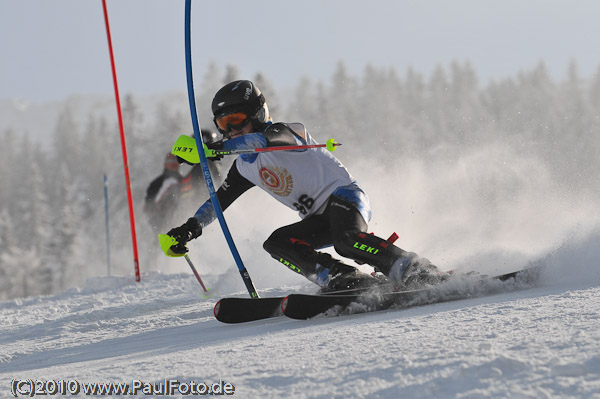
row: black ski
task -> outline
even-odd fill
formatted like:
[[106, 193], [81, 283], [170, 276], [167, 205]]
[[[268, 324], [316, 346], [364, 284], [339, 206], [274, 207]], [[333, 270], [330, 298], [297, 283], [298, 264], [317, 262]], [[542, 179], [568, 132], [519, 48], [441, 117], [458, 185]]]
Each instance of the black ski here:
[[[296, 319], [308, 319], [320, 314], [333, 315], [368, 312], [393, 308], [408, 307], [454, 300], [494, 293], [494, 287], [485, 287], [485, 282], [496, 280], [505, 281], [524, 275], [528, 280], [532, 280], [538, 274], [533, 268], [521, 271], [508, 273], [492, 277], [478, 276], [455, 277], [448, 282], [435, 286], [420, 289], [405, 291], [389, 291], [390, 286], [385, 284], [371, 289], [352, 289], [341, 292], [330, 292], [312, 295], [304, 294], [291, 294], [286, 297], [248, 298], [221, 298], [214, 307], [214, 314], [217, 320], [226, 323], [240, 323], [271, 318], [284, 315]], [[452, 281], [471, 281], [471, 290], [467, 289], [463, 286], [453, 288]]]
[[217, 302], [214, 308], [214, 314], [217, 320], [226, 323], [240, 323], [280, 316], [282, 315], [280, 305], [283, 297], [269, 297], [265, 298], [223, 298]]
[[471, 279], [473, 284], [470, 290], [463, 286], [457, 287], [452, 285], [453, 278], [447, 283], [415, 290], [391, 292], [383, 292], [375, 290], [373, 292], [350, 294], [330, 295], [319, 295], [291, 294], [284, 298], [281, 304], [284, 315], [296, 319], [308, 319], [321, 314], [332, 315], [359, 313], [429, 304], [468, 298], [490, 292], [479, 292], [482, 282], [496, 280], [505, 281], [517, 277], [521, 271], [491, 277], [471, 276], [464, 281]]
[[[281, 302], [285, 297], [246, 298], [234, 298], [226, 297], [218, 301], [214, 307], [214, 314], [216, 319], [222, 322], [234, 324], [266, 319], [284, 315], [281, 309]], [[323, 292], [322, 295], [327, 295], [343, 293], [346, 294], [357, 294], [370, 288], [367, 287], [349, 289], [342, 291], [335, 291]]]

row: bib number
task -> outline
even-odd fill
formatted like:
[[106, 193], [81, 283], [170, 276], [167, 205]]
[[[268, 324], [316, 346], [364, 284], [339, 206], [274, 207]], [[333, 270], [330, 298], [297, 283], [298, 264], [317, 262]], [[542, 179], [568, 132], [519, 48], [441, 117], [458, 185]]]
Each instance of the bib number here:
[[314, 199], [305, 194], [303, 194], [296, 203], [293, 204], [294, 206], [298, 211], [299, 212], [304, 215], [308, 214], [309, 210], [313, 207], [314, 203]]

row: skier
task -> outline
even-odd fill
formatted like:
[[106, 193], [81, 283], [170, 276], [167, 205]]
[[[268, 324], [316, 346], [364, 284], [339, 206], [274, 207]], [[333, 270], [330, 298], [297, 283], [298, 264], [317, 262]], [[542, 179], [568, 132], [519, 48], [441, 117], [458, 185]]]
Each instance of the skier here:
[[[341, 162], [324, 148], [290, 151], [279, 151], [245, 154], [238, 156], [231, 167], [225, 180], [216, 193], [223, 210], [250, 188], [258, 186], [285, 205], [297, 211], [302, 221], [275, 230], [263, 244], [263, 248], [275, 259], [293, 271], [302, 275], [326, 290], [335, 290], [368, 285], [381, 280], [318, 250], [331, 244], [339, 255], [370, 265], [397, 283], [407, 286], [419, 282], [435, 283], [440, 279], [440, 272], [425, 259], [397, 247], [388, 241], [367, 232], [367, 223], [372, 215], [367, 195]], [[250, 149], [281, 146], [317, 144], [301, 123], [273, 123], [264, 97], [261, 92], [250, 80], [238, 80], [225, 85], [215, 95], [211, 105], [215, 124], [224, 137], [223, 141], [207, 145], [210, 149]], [[216, 218], [212, 202], [208, 199], [188, 221], [166, 233], [178, 242], [169, 249], [176, 255], [187, 253], [186, 243], [202, 235], [202, 229]]]
[[179, 172], [180, 165], [175, 156], [170, 153], [165, 156], [163, 172], [150, 183], [147, 189], [143, 209], [153, 229], [157, 231], [162, 229], [170, 218], [176, 206], [178, 199], [178, 189], [182, 176]]

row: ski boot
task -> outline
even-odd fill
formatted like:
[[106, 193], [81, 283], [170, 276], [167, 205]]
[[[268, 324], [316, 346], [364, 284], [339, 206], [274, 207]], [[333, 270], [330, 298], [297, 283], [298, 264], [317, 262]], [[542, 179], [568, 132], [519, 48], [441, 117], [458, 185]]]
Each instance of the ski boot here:
[[317, 283], [322, 287], [319, 293], [330, 293], [348, 291], [356, 291], [365, 290], [374, 286], [383, 284], [388, 281], [384, 276], [378, 277], [364, 272], [352, 266], [347, 265], [341, 262], [337, 261], [329, 268], [324, 268], [320, 265], [317, 265], [317, 269], [322, 268], [321, 273], [319, 273]]
[[444, 282], [450, 278], [450, 274], [443, 273], [427, 259], [419, 257], [416, 253], [410, 252], [406, 252], [402, 257], [395, 261], [391, 268], [388, 277], [398, 284], [398, 288], [408, 290], [422, 288], [420, 287], [435, 285]]

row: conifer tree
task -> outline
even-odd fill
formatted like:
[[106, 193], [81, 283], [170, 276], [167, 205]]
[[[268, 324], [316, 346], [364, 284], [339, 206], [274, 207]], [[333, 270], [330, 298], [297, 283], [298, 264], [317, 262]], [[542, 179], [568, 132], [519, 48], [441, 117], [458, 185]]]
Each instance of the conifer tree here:
[[282, 120], [286, 119], [282, 109], [277, 91], [273, 86], [271, 82], [263, 75], [265, 74], [258, 72], [252, 80], [255, 85], [259, 88], [265, 97], [268, 101], [268, 105], [270, 113], [276, 116], [277, 119]]
[[[216, 129], [213, 122], [213, 117], [211, 109], [211, 105], [214, 95], [222, 86], [221, 82], [225, 80], [220, 69], [215, 62], [210, 62], [208, 66], [207, 70], [202, 79], [196, 98], [197, 105], [196, 106], [200, 125], [204, 128], [208, 128], [213, 131]], [[190, 119], [188, 107], [184, 115], [189, 119]], [[192, 127], [190, 124], [190, 135], [192, 132]]]
[[53, 230], [52, 206], [46, 193], [49, 184], [45, 184], [44, 176], [39, 163], [35, 162], [32, 166], [32, 172], [28, 179], [28, 183], [31, 188], [29, 197], [22, 199], [28, 209], [24, 216], [23, 224], [25, 228], [25, 236], [29, 245], [25, 250], [32, 261], [28, 262], [26, 267], [30, 270], [30, 274], [34, 283], [30, 288], [30, 293], [41, 294], [49, 294], [53, 292], [54, 282], [51, 267], [49, 263], [50, 255], [48, 251], [48, 246]]
[[[68, 168], [72, 170], [78, 170], [83, 162], [87, 159], [80, 152], [81, 147], [79, 130], [72, 110], [70, 106], [66, 105], [59, 115], [52, 138], [53, 146], [53, 156], [54, 162], [66, 162]], [[45, 172], [51, 172], [56, 170], [50, 170]]]
[[68, 283], [76, 280], [76, 276], [80, 259], [78, 251], [80, 247], [75, 243], [78, 235], [79, 206], [76, 193], [80, 191], [75, 181], [71, 178], [71, 174], [64, 162], [59, 169], [59, 177], [63, 183], [58, 186], [58, 200], [54, 207], [54, 211], [51, 216], [52, 232], [47, 238], [45, 249], [48, 253], [43, 257], [46, 261], [45, 268], [51, 272], [51, 292], [58, 292], [66, 288]]
[[11, 198], [12, 194], [16, 189], [17, 183], [16, 176], [18, 172], [17, 164], [18, 166], [16, 151], [15, 152], [16, 144], [15, 135], [11, 129], [7, 129], [3, 134], [2, 141], [3, 145], [0, 151], [0, 187], [3, 187], [0, 191], [0, 203], [5, 207], [9, 208], [9, 212], [13, 210], [10, 204], [12, 203]]
[[4, 300], [24, 295], [21, 283], [25, 276], [22, 275], [23, 268], [19, 266], [19, 260], [17, 252], [16, 241], [14, 234], [15, 228], [7, 206], [0, 209], [0, 299]]
[[240, 73], [239, 68], [235, 65], [231, 64], [227, 64], [225, 68], [225, 74], [224, 79], [222, 83], [224, 85], [229, 83], [233, 81], [240, 80]]
[[286, 114], [290, 121], [303, 122], [311, 132], [317, 124], [318, 114], [316, 100], [316, 93], [315, 86], [311, 79], [307, 77], [301, 77], [292, 95], [288, 99], [288, 106]]

